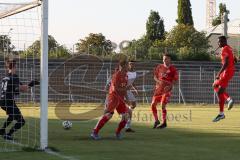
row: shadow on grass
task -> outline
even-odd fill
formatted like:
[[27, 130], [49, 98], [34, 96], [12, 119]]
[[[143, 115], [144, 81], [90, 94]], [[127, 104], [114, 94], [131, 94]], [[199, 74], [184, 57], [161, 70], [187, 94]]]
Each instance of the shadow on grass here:
[[[208, 133], [206, 129], [202, 129], [176, 128], [172, 128], [170, 123], [170, 127], [163, 130], [157, 129], [152, 129], [150, 125], [138, 125], [134, 124], [133, 127], [136, 131], [136, 133], [123, 133], [123, 140], [117, 140], [114, 135], [114, 132], [119, 123], [111, 122], [105, 125], [100, 132], [101, 140], [95, 141], [90, 138], [90, 134], [97, 121], [81, 122], [73, 122], [73, 127], [69, 130], [65, 130], [62, 128], [61, 121], [57, 120], [49, 120], [49, 145], [53, 151], [58, 152], [63, 155], [73, 156], [77, 159], [100, 160], [110, 159], [119, 160], [141, 159], [156, 160], [156, 158], [168, 160], [209, 160], [216, 159], [220, 160], [233, 159], [239, 159], [240, 155], [239, 149], [240, 139], [240, 133], [219, 133], [219, 130], [233, 130], [237, 128], [233, 127], [224, 128], [224, 126], [218, 126], [218, 132], [215, 132], [212, 128]], [[1, 157], [13, 160], [33, 160], [42, 160], [44, 156], [54, 160], [58, 158], [51, 155], [46, 155], [46, 153], [40, 153], [33, 151], [25, 151], [12, 154], [13, 153], [4, 153]]]
[[49, 141], [52, 146], [57, 146], [60, 151], [67, 154], [81, 155], [80, 157], [87, 159], [113, 159], [117, 160], [123, 159], [128, 160], [134, 157], [140, 159], [156, 159], [156, 157], [164, 158], [167, 160], [177, 160], [208, 159], [210, 160], [215, 159], [237, 159], [240, 157], [240, 153], [238, 147], [240, 143], [240, 134], [232, 133], [218, 133], [211, 129], [211, 133], [206, 130], [187, 129], [185, 128], [172, 128], [170, 127], [162, 130], [158, 129], [152, 129], [151, 126], [141, 125], [135, 125], [133, 126], [137, 133], [123, 133], [123, 140], [117, 140], [114, 135], [114, 132], [119, 123], [111, 122], [105, 125], [99, 133], [102, 139], [97, 141], [91, 139], [90, 134], [92, 129], [95, 125], [97, 121], [92, 121], [87, 123], [83, 123], [73, 122], [73, 128], [67, 132], [60, 127], [55, 125], [59, 123], [53, 123], [51, 124]]

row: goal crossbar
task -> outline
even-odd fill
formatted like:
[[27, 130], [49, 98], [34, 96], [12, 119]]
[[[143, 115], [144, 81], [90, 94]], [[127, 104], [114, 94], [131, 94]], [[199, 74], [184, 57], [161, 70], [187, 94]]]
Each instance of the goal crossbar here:
[[1, 13], [0, 14], [0, 19], [1, 19], [17, 14], [31, 9], [41, 5], [41, 1], [39, 0], [35, 0], [35, 1], [27, 3], [18, 4], [14, 3], [0, 3], [1, 6], [1, 4], [6, 5], [15, 5], [17, 6], [13, 7], [12, 8]]

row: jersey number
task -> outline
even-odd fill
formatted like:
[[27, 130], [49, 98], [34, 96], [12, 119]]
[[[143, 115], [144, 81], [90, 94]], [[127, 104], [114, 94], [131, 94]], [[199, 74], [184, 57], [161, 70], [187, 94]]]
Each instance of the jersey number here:
[[2, 82], [2, 90], [5, 91], [7, 90], [8, 81], [4, 81], [6, 82]]

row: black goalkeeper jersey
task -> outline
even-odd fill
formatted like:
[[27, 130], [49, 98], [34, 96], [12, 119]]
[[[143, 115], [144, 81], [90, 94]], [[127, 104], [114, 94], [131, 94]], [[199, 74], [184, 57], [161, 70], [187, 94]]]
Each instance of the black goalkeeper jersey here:
[[12, 105], [14, 101], [14, 96], [18, 94], [19, 94], [19, 87], [21, 84], [20, 80], [19, 79], [18, 75], [10, 73], [7, 76], [2, 79], [1, 90], [1, 94], [0, 101], [1, 99], [1, 104], [5, 106], [8, 105]]

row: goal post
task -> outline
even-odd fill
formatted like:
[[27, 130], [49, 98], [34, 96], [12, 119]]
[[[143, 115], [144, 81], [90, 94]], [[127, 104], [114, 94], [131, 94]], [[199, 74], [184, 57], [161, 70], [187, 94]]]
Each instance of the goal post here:
[[41, 33], [41, 72], [40, 79], [41, 79], [40, 98], [41, 96], [40, 103], [41, 107], [40, 118], [40, 148], [44, 150], [45, 149], [47, 148], [48, 144], [48, 0], [42, 0], [42, 14]]

